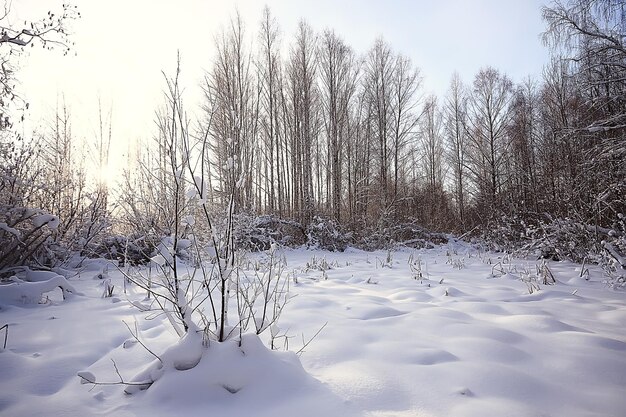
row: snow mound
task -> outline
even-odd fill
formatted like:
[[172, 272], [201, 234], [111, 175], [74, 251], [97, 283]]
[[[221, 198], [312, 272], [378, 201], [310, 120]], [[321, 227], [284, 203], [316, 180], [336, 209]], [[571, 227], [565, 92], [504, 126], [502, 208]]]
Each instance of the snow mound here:
[[[255, 333], [242, 335], [241, 341], [211, 342], [205, 348], [200, 333], [189, 333], [166, 351], [148, 367], [133, 378], [133, 384], [126, 387], [125, 392], [136, 397], [137, 402], [158, 411], [157, 415], [175, 415], [177, 410], [203, 410], [204, 415], [217, 415], [229, 409], [235, 410], [239, 413], [247, 409], [249, 415], [281, 415], [288, 410], [288, 414], [295, 412], [293, 404], [298, 404], [298, 415], [351, 415], [337, 398], [335, 405], [331, 393], [304, 370], [296, 354], [292, 352], [274, 351], [267, 348]], [[310, 402], [308, 409], [300, 409], [303, 402]], [[318, 403], [314, 398], [322, 394], [323, 401]]]
[[[64, 300], [77, 292], [65, 277], [52, 273], [38, 274], [31, 272], [36, 281], [32, 282], [24, 281], [16, 276], [11, 277], [11, 283], [0, 285], [0, 304], [24, 305], [25, 304], [36, 304], [42, 301], [44, 294], [51, 292], [60, 287]], [[39, 281], [42, 277], [47, 279]]]
[[43, 227], [41, 226], [47, 225], [51, 229], [56, 230], [60, 224], [60, 219], [56, 216], [49, 214], [40, 214], [32, 219], [33, 225], [38, 228]]

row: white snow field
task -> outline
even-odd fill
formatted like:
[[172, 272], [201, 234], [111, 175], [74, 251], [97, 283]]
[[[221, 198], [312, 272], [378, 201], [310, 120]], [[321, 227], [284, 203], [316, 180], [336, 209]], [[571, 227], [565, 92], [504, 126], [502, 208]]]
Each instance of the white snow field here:
[[[131, 285], [124, 295], [121, 273], [110, 267], [109, 278], [115, 287], [113, 298], [102, 298], [104, 280], [94, 278], [102, 268], [101, 261], [89, 262], [79, 275], [67, 277], [74, 291], [64, 299], [60, 289], [47, 293], [47, 302], [38, 304], [9, 297], [1, 301], [0, 326], [8, 324], [8, 347], [0, 352], [0, 417], [65, 416], [314, 416], [571, 417], [604, 416], [622, 417], [626, 415], [626, 293], [607, 288], [599, 268], [593, 267], [580, 279], [580, 265], [564, 262], [547, 263], [558, 282], [554, 285], [539, 284], [540, 289], [529, 294], [530, 284], [521, 281], [536, 273], [537, 261], [500, 258], [501, 254], [481, 253], [463, 246], [446, 246], [430, 250], [405, 250], [394, 252], [364, 252], [351, 249], [342, 254], [308, 250], [284, 250], [293, 296], [280, 319], [280, 334], [287, 333], [291, 352], [267, 350], [255, 336], [246, 336], [239, 347], [235, 342], [211, 343], [199, 364], [177, 363], [147, 390], [125, 395], [123, 385], [82, 384], [78, 373], [88, 380], [114, 383], [119, 380], [115, 367], [127, 382], [157, 360], [134, 339], [124, 322], [134, 331], [136, 322], [142, 343], [166, 362], [167, 351], [178, 339], [165, 316], [140, 310], [136, 305], [145, 305], [145, 292]], [[170, 348], [182, 350], [175, 357], [185, 359], [185, 342]], [[298, 357], [296, 351], [325, 325]], [[0, 330], [0, 349], [4, 340], [4, 330]], [[414, 279], [421, 268], [422, 279]], [[281, 348], [285, 338], [277, 338]]]

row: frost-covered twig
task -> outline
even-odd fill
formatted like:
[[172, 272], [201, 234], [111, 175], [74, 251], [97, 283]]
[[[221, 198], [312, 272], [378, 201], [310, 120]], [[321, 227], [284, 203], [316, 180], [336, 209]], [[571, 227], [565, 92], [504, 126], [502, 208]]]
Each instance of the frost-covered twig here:
[[295, 353], [298, 355], [304, 353], [306, 347], [321, 333], [323, 329], [327, 326], [328, 322], [326, 322], [308, 341], [304, 342], [304, 334], [303, 337], [303, 346]]
[[98, 382], [93, 373], [88, 371], [81, 371], [77, 373], [77, 376], [81, 378], [81, 384], [89, 384], [107, 386], [116, 385], [139, 386], [145, 387], [151, 385], [152, 381], [148, 382], [133, 382], [125, 381], [120, 372], [115, 361], [111, 358], [115, 371], [119, 378], [119, 381]]
[[142, 342], [138, 336], [139, 332], [138, 327], [137, 329], [137, 325], [135, 322], [135, 329], [136, 333], [133, 333], [133, 332], [128, 324], [124, 321], [122, 321], [129, 331], [135, 340], [148, 352], [162, 363], [163, 363], [162, 359], [157, 355]]
[[8, 338], [9, 325], [8, 323], [0, 327], [0, 330], [5, 330], [5, 334], [3, 346], [3, 349], [6, 349]]

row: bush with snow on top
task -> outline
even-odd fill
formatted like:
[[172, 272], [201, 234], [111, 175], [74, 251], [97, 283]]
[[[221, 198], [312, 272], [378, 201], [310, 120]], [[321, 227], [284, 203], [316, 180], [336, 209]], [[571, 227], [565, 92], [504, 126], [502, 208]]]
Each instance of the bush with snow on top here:
[[0, 304], [11, 304], [15, 305], [32, 304], [36, 304], [41, 302], [45, 293], [46, 294], [60, 287], [64, 301], [73, 294], [78, 294], [72, 285], [62, 276], [54, 274], [54, 276], [47, 280], [34, 282], [23, 281], [16, 276], [11, 277], [11, 282], [7, 284], [0, 284]]

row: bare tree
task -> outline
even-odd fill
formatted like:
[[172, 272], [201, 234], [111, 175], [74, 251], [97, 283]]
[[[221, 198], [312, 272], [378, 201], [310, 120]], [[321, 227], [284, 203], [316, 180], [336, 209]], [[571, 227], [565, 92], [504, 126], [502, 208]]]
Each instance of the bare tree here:
[[217, 55], [212, 71], [207, 76], [204, 88], [207, 97], [206, 104], [212, 107], [207, 110], [212, 118], [210, 135], [212, 148], [216, 157], [214, 174], [219, 182], [222, 205], [226, 205], [231, 195], [234, 195], [235, 207], [246, 208], [253, 204], [253, 173], [255, 141], [258, 127], [258, 92], [253, 78], [251, 54], [246, 48], [245, 29], [241, 17], [238, 13], [231, 19], [229, 29], [224, 31], [215, 39]]
[[343, 157], [345, 145], [349, 133], [350, 109], [355, 92], [357, 78], [354, 54], [350, 48], [342, 41], [334, 31], [326, 30], [323, 35], [319, 45], [319, 65], [321, 80], [321, 95], [324, 123], [327, 142], [327, 201], [335, 221], [341, 221], [343, 182]]
[[14, 79], [16, 70], [14, 57], [22, 52], [27, 47], [33, 47], [38, 44], [47, 49], [59, 48], [63, 50], [64, 55], [68, 53], [73, 44], [68, 38], [68, 28], [71, 21], [81, 16], [75, 5], [63, 4], [61, 10], [53, 12], [49, 11], [45, 17], [39, 20], [29, 21], [24, 21], [23, 27], [10, 24], [13, 19], [11, 7], [13, 2], [4, 0], [0, 16], [0, 95], [2, 99], [0, 103], [0, 129], [5, 129], [11, 126], [10, 115], [10, 103], [19, 102], [18, 107], [29, 107], [24, 99], [20, 99], [15, 89]]
[[507, 76], [492, 68], [487, 67], [479, 71], [474, 80], [472, 95], [469, 102], [468, 133], [471, 145], [470, 170], [477, 188], [477, 197], [490, 207], [499, 207], [499, 194], [504, 181], [504, 169], [510, 145], [507, 128], [510, 121], [510, 103], [512, 96], [512, 83]]
[[[318, 119], [319, 93], [316, 83], [318, 67], [316, 54], [317, 40], [310, 26], [306, 22], [300, 21], [298, 28], [295, 41], [291, 48], [290, 57], [287, 67], [287, 100], [285, 100], [285, 111], [286, 123], [291, 139], [290, 147], [291, 165], [291, 187], [293, 209], [295, 217], [304, 225], [308, 225], [312, 218], [314, 210], [313, 177], [314, 155], [320, 157], [318, 138], [319, 123]], [[316, 178], [320, 181], [319, 171]], [[318, 159], [317, 166], [321, 167]]]
[[466, 189], [467, 173], [466, 169], [468, 140], [467, 135], [467, 92], [458, 74], [456, 72], [451, 79], [450, 86], [444, 104], [444, 127], [446, 142], [446, 155], [448, 162], [452, 169], [454, 192], [458, 214], [462, 227], [465, 227], [466, 217], [466, 206], [467, 202]]
[[282, 80], [280, 56], [280, 44], [278, 24], [272, 16], [267, 5], [263, 11], [259, 35], [260, 51], [257, 64], [260, 84], [262, 89], [259, 106], [260, 130], [264, 141], [262, 170], [264, 179], [263, 193], [266, 200], [266, 208], [271, 212], [277, 212], [280, 216], [284, 213], [287, 200], [285, 193], [284, 158], [285, 147], [281, 135], [280, 123], [282, 122], [280, 114], [281, 110]]
[[429, 96], [424, 104], [423, 117], [421, 125], [421, 131], [422, 145], [424, 156], [424, 165], [427, 187], [432, 188], [443, 188], [443, 151], [442, 128], [442, 116], [437, 104], [437, 98], [434, 96]]
[[397, 55], [395, 64], [392, 77], [393, 77], [391, 104], [391, 110], [393, 117], [392, 135], [391, 148], [393, 152], [393, 196], [394, 200], [398, 198], [400, 181], [408, 175], [405, 169], [407, 154], [406, 150], [410, 140], [415, 136], [415, 132], [419, 119], [419, 115], [417, 109], [419, 102], [419, 97], [418, 95], [421, 84], [421, 80], [419, 70], [413, 67], [410, 58], [401, 55]]
[[511, 107], [512, 115], [509, 130], [511, 141], [511, 159], [509, 174], [512, 198], [509, 202], [514, 210], [524, 212], [531, 211], [538, 212], [538, 199], [539, 194], [537, 172], [537, 160], [536, 156], [538, 140], [540, 133], [537, 84], [528, 78], [524, 83], [516, 88]]
[[375, 139], [373, 143], [376, 157], [376, 170], [375, 174], [378, 181], [378, 195], [380, 203], [379, 213], [386, 213], [392, 200], [392, 185], [389, 178], [392, 156], [395, 152], [392, 148], [392, 133], [393, 121], [392, 104], [394, 64], [393, 54], [390, 46], [379, 37], [369, 52], [365, 61], [364, 78], [364, 87], [369, 103], [368, 110], [370, 111], [371, 135]]
[[440, 228], [445, 227], [444, 222], [447, 216], [447, 207], [446, 196], [444, 192], [444, 166], [443, 162], [444, 156], [443, 129], [443, 116], [437, 104], [437, 99], [434, 95], [428, 97], [425, 102], [420, 125], [422, 154], [423, 154], [423, 166], [425, 178], [423, 213], [425, 222], [428, 227], [435, 228]]

